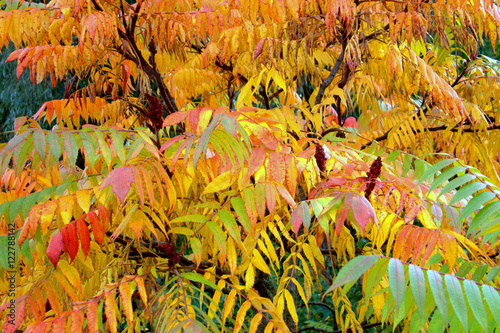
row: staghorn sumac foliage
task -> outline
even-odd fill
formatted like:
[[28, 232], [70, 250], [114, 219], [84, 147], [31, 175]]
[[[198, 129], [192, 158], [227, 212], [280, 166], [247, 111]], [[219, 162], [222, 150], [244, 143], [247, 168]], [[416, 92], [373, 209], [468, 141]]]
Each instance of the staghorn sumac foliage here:
[[[55, 0], [36, 6], [26, 3], [0, 11], [0, 45], [16, 48], [6, 59], [17, 63], [17, 76], [28, 73], [33, 84], [66, 84], [65, 99], [45, 101], [32, 116], [16, 119], [14, 137], [0, 148], [0, 326], [3, 332], [132, 332], [251, 332], [360, 331], [367, 328], [406, 331], [492, 331], [499, 326], [499, 270], [500, 200], [499, 157], [500, 129], [498, 62], [477, 52], [486, 37], [494, 46], [499, 35], [499, 10], [492, 1], [392, 1], [310, 0], [258, 1], [254, 0], [188, 1]], [[74, 165], [84, 157], [83, 169]]]

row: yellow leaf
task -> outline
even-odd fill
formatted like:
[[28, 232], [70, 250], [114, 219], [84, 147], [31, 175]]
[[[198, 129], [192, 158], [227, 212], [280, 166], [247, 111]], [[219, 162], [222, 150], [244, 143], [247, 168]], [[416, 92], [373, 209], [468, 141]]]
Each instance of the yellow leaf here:
[[81, 209], [86, 213], [88, 213], [90, 209], [91, 203], [91, 194], [90, 190], [80, 190], [82, 191], [77, 191], [75, 194], [77, 202]]
[[226, 258], [232, 276], [233, 278], [237, 267], [237, 255], [233, 239], [230, 236], [227, 241], [227, 258]]
[[65, 260], [62, 260], [58, 262], [58, 267], [73, 286], [74, 287], [80, 292], [78, 293], [82, 293], [82, 285], [80, 276], [77, 270], [77, 269], [72, 266]]
[[135, 211], [130, 219], [128, 224], [129, 228], [133, 231], [137, 238], [138, 239], [140, 238], [144, 225], [144, 217], [145, 217], [144, 213], [141, 212], [143, 211]]
[[250, 323], [249, 332], [251, 333], [256, 332], [259, 325], [263, 316], [262, 313], [259, 312], [253, 317]]
[[270, 270], [268, 266], [264, 260], [260, 253], [257, 249], [253, 249], [253, 255], [251, 260], [253, 265], [263, 272], [269, 274], [271, 274]]
[[285, 289], [284, 294], [285, 292], [286, 304], [287, 302], [289, 312], [297, 327], [298, 323], [298, 317], [293, 297], [289, 291]]
[[72, 219], [74, 202], [74, 197], [72, 196], [63, 196], [58, 199], [58, 206], [60, 215], [62, 220], [64, 224], [68, 224], [70, 223]]
[[201, 195], [211, 193], [218, 192], [224, 189], [225, 189], [231, 185], [235, 179], [231, 176], [234, 174], [232, 171], [228, 171], [216, 177], [205, 189]]
[[236, 296], [236, 289], [232, 289], [226, 298], [224, 305], [222, 317], [222, 322], [225, 322], [226, 319], [233, 310], [235, 304]]
[[240, 330], [242, 326], [247, 312], [251, 305], [251, 302], [247, 300], [247, 301], [244, 302], [238, 311], [236, 318], [234, 330], [233, 332], [236, 333], [238, 333]]
[[246, 272], [245, 277], [245, 289], [246, 291], [250, 290], [253, 286], [255, 281], [255, 269], [253, 265], [251, 264], [249, 264], [249, 266]]

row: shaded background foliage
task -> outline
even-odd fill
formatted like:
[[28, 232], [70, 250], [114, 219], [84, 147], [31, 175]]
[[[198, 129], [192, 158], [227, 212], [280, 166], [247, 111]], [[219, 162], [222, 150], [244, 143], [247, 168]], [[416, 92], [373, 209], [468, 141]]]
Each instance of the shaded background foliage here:
[[0, 142], [6, 142], [14, 135], [9, 132], [14, 129], [14, 119], [21, 116], [32, 116], [41, 106], [47, 100], [59, 99], [63, 98], [64, 92], [64, 84], [60, 82], [54, 88], [46, 81], [39, 85], [35, 85], [31, 83], [28, 72], [23, 73], [18, 81], [16, 74], [17, 62], [4, 63], [10, 53], [14, 51], [14, 47], [10, 44], [10, 48], [2, 48], [0, 55]]

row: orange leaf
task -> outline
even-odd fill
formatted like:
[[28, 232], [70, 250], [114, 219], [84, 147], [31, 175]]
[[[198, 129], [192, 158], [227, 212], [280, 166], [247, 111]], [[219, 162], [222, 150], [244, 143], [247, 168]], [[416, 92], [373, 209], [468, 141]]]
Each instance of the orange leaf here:
[[270, 166], [272, 177], [275, 181], [281, 184], [284, 184], [285, 182], [286, 169], [285, 168], [285, 160], [283, 154], [278, 152], [271, 152], [269, 155]]
[[109, 228], [111, 215], [111, 211], [105, 208], [107, 207], [104, 206], [99, 206], [98, 211], [99, 216], [103, 226], [106, 231]]
[[86, 314], [89, 333], [97, 333], [99, 332], [98, 321], [98, 303], [94, 301], [90, 301], [87, 305], [87, 310]]
[[166, 126], [172, 126], [178, 124], [186, 119], [186, 118], [190, 113], [191, 110], [187, 110], [189, 111], [179, 111], [171, 114], [164, 120], [163, 124], [164, 128]]
[[116, 310], [115, 305], [114, 290], [105, 293], [105, 314], [106, 316], [109, 329], [112, 333], [116, 333], [117, 331], [117, 327]]
[[132, 292], [129, 284], [126, 280], [125, 276], [119, 286], [119, 291], [121, 298], [123, 310], [129, 324], [130, 325], [134, 324], [133, 323], [133, 309], [131, 299]]
[[249, 123], [246, 125], [250, 132], [258, 138], [267, 149], [272, 150], [276, 150], [278, 147], [278, 141], [271, 131], [265, 127], [254, 123]]

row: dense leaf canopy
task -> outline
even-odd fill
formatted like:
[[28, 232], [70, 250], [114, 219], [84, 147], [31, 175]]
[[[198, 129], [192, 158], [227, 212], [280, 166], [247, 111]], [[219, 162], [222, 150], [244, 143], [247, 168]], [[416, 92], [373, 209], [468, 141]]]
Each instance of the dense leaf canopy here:
[[107, 332], [250, 332], [361, 331], [369, 328], [405, 331], [492, 331], [500, 326], [500, 237], [500, 109], [499, 62], [477, 52], [486, 38], [494, 50], [500, 33], [500, 10], [491, 0], [383, 1], [349, 0], [141, 0], [52, 0], [48, 4], [8, 3], [0, 13], [0, 46], [15, 46], [6, 62], [17, 62], [16, 75], [28, 73], [33, 84], [65, 84], [64, 99], [47, 99], [34, 115], [17, 119], [14, 138], [0, 146], [0, 322], [3, 332]]

